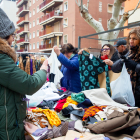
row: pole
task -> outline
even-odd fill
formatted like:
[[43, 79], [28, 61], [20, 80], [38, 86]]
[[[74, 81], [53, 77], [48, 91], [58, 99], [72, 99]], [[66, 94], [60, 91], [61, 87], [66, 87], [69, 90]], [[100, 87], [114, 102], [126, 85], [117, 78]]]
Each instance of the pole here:
[[81, 47], [81, 36], [78, 36], [78, 51]]

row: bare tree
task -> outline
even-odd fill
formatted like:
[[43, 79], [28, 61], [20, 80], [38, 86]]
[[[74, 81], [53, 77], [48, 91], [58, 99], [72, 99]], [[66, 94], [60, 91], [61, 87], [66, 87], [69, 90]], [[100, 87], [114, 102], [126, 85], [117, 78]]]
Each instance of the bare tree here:
[[[125, 23], [132, 14], [134, 14], [134, 13], [137, 9], [140, 3], [140, 0], [139, 1], [136, 7], [132, 13], [131, 14], [127, 13], [127, 12], [123, 14], [119, 21], [118, 22], [119, 16], [119, 15], [122, 5], [126, 0], [114, 0], [113, 10], [112, 13], [112, 17], [109, 19], [108, 24], [108, 30], [114, 29], [116, 28], [123, 27]], [[81, 15], [84, 19], [90, 26], [94, 28], [97, 33], [105, 31], [102, 24], [98, 21], [94, 19], [91, 15], [88, 10], [89, 8], [89, 0], [87, 0], [87, 5], [83, 5], [83, 0], [75, 0], [75, 1], [79, 8], [81, 13]], [[99, 35], [99, 39], [109, 40], [113, 39], [117, 39], [118, 36], [120, 31], [113, 31], [115, 32], [111, 32]], [[101, 41], [102, 43], [102, 45], [109, 42], [104, 41]], [[111, 43], [110, 41], [110, 44], [113, 44], [113, 42]]]

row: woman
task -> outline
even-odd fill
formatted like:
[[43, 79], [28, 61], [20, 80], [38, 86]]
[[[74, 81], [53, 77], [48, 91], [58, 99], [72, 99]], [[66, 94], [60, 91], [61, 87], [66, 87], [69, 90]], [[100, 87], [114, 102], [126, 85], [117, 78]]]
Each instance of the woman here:
[[106, 64], [110, 66], [112, 66], [114, 62], [118, 60], [119, 58], [118, 53], [113, 46], [109, 44], [105, 44], [105, 46], [104, 44], [101, 50], [101, 59], [103, 59]]
[[74, 48], [72, 44], [68, 43], [68, 44], [63, 45], [61, 52], [60, 51], [58, 47], [56, 46], [55, 45], [54, 50], [58, 57], [58, 60], [62, 63], [62, 67], [61, 70], [64, 76], [61, 80], [61, 85], [62, 87], [66, 87], [66, 89], [71, 91], [77, 93], [81, 91], [81, 86], [79, 70], [79, 64], [77, 50], [78, 49]]
[[121, 72], [123, 64], [124, 63], [125, 63], [127, 70], [130, 75], [132, 85], [132, 89], [134, 94], [135, 100], [135, 106], [136, 106], [140, 107], [140, 27], [137, 27], [133, 29], [129, 32], [127, 39], [128, 46], [130, 47], [130, 52], [128, 58], [122, 57], [123, 58], [119, 60], [121, 61], [116, 61], [114, 64], [117, 66], [116, 69], [113, 69], [114, 72]]
[[31, 95], [37, 91], [42, 87], [46, 80], [47, 61], [45, 61], [41, 68], [41, 70], [37, 72], [33, 75], [29, 75], [18, 67], [16, 65], [16, 54], [11, 47], [13, 39], [13, 34], [15, 30], [14, 24], [9, 19], [3, 10], [0, 7], [0, 125], [0, 140], [23, 140], [25, 139], [24, 132], [24, 126], [23, 122], [26, 117], [26, 99], [25, 95]]

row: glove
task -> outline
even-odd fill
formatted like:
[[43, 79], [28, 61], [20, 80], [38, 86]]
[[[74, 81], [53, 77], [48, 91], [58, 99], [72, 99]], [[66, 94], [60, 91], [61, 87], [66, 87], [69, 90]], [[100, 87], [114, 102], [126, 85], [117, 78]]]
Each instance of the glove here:
[[137, 64], [137, 62], [136, 62], [129, 58], [130, 59], [124, 59], [124, 60], [126, 67], [127, 68], [131, 70], [135, 71]]

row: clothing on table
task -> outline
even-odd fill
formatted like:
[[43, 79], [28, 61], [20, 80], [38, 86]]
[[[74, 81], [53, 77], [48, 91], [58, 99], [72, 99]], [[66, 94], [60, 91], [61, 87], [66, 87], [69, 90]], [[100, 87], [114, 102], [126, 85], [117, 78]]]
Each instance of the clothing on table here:
[[37, 137], [37, 136], [41, 136], [42, 134], [48, 130], [47, 126], [46, 128], [38, 129], [34, 132], [31, 134], [33, 135]]
[[100, 86], [98, 80], [98, 75], [104, 72], [105, 69], [106, 75], [106, 88], [109, 95], [111, 96], [110, 84], [110, 80], [108, 72], [108, 65], [105, 64], [101, 59], [97, 58], [94, 55], [92, 59], [89, 58], [89, 52], [88, 54], [85, 50], [84, 52], [83, 50], [82, 55], [79, 55], [79, 64], [80, 78], [81, 82], [82, 90], [83, 91], [91, 89], [100, 88]]
[[56, 112], [48, 109], [40, 109], [34, 110], [33, 108], [32, 112], [44, 113], [46, 116], [51, 126], [56, 125], [54, 126], [59, 126], [61, 123], [61, 121], [57, 115]]
[[84, 121], [85, 120], [89, 117], [90, 117], [94, 116], [97, 112], [102, 111], [104, 110], [102, 109], [107, 107], [105, 106], [92, 106], [87, 109], [85, 109], [85, 111], [84, 115], [82, 119]]
[[93, 106], [92, 102], [88, 99], [84, 99], [86, 100], [82, 102], [77, 105], [77, 107], [88, 108], [91, 106]]
[[64, 99], [60, 99], [58, 102], [57, 106], [55, 107], [55, 111], [60, 112], [62, 110], [63, 106], [66, 102], [66, 98]]
[[70, 95], [68, 98], [67, 96], [66, 102], [63, 106], [63, 109], [67, 107], [69, 107], [67, 106], [71, 103], [72, 104], [78, 105], [78, 103], [70, 98], [72, 97]]
[[57, 85], [59, 84], [61, 79], [63, 76], [62, 72], [59, 70], [59, 68], [61, 65], [62, 64], [58, 61], [56, 53], [55, 54], [54, 49], [53, 47], [52, 52], [48, 60], [48, 63], [50, 67], [50, 74], [54, 74], [55, 76], [54, 80], [54, 84]]
[[63, 109], [62, 110], [62, 115], [66, 117], [70, 117], [71, 112], [74, 110], [71, 106], [69, 106]]
[[62, 79], [61, 80], [61, 86], [66, 88], [66, 89], [71, 91], [77, 93], [81, 92], [81, 84], [79, 71], [79, 67], [78, 54], [76, 54], [71, 58], [69, 59], [66, 57], [61, 53], [60, 54], [58, 57], [58, 59], [62, 64], [61, 71], [63, 74], [64, 75]]
[[85, 102], [85, 97], [84, 93], [72, 93], [71, 95], [71, 99], [79, 103], [83, 102], [84, 100]]
[[47, 107], [50, 109], [53, 109], [53, 107], [55, 104], [55, 102], [51, 100], [50, 101], [46, 101], [44, 100], [36, 107], [40, 107], [44, 109]]

